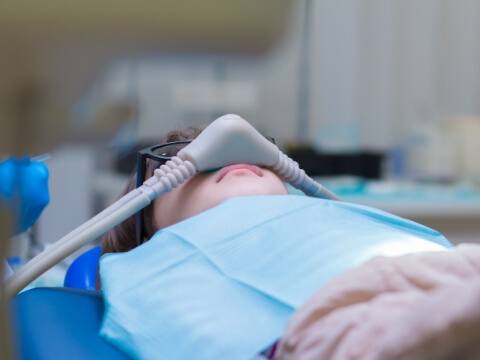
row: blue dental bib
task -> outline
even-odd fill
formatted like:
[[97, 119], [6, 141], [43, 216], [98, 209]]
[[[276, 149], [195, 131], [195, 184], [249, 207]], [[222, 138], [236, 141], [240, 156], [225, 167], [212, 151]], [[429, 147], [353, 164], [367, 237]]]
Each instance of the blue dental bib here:
[[287, 195], [283, 196], [258, 196], [233, 198], [196, 216], [159, 231], [146, 243], [126, 253], [104, 255], [101, 260], [100, 271], [106, 308], [101, 335], [135, 359], [195, 359], [199, 360], [222, 359], [250, 359], [278, 339], [292, 313], [332, 277], [375, 256], [382, 255], [397, 255], [419, 251], [441, 250], [452, 246], [440, 233], [418, 224], [375, 209], [347, 203], [300, 196]]

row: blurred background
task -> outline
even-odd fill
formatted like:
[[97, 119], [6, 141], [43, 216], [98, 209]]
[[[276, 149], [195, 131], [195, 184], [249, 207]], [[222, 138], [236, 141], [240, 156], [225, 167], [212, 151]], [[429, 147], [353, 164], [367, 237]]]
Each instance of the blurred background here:
[[[155, 15], [145, 19], [138, 18], [148, 36], [137, 37], [121, 24], [109, 30], [108, 15], [81, 13], [76, 20], [96, 29], [106, 25], [101, 37], [92, 30], [93, 35], [67, 36], [76, 24], [66, 24], [67, 32], [54, 30], [60, 17], [41, 23], [27, 18], [29, 26], [12, 30], [35, 34], [41, 26], [44, 31], [42, 37], [27, 37], [15, 42], [3, 38], [4, 53], [23, 55], [1, 60], [3, 84], [20, 84], [7, 94], [8, 104], [3, 114], [24, 122], [11, 137], [4, 129], [2, 142], [22, 153], [33, 155], [48, 153], [47, 163], [51, 173], [51, 203], [33, 229], [11, 243], [9, 254], [13, 266], [27, 260], [118, 198], [133, 167], [136, 149], [158, 142], [161, 135], [170, 130], [192, 126], [202, 127], [224, 113], [237, 113], [271, 137], [305, 169], [345, 200], [374, 206], [417, 221], [441, 231], [454, 243], [480, 241], [480, 44], [480, 2], [473, 0], [300, 0], [253, 2], [239, 7], [209, 8], [206, 4], [204, 13], [183, 8], [181, 28], [197, 30], [193, 23], [205, 30], [197, 38], [185, 37], [178, 31], [171, 37], [168, 27], [157, 26]], [[4, 19], [15, 19], [15, 12], [5, 4], [0, 9]], [[224, 23], [217, 21], [209, 28], [209, 18], [217, 12], [223, 15]], [[56, 101], [62, 105], [61, 109], [45, 110]], [[55, 14], [55, 8], [46, 8], [44, 14]], [[163, 17], [173, 16], [166, 8]], [[149, 46], [160, 41], [162, 46]]]

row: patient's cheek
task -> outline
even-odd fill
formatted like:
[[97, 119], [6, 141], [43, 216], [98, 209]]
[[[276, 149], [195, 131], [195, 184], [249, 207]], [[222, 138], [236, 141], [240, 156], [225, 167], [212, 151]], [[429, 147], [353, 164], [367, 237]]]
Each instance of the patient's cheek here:
[[201, 185], [205, 182], [206, 175], [202, 174], [199, 174], [185, 183], [158, 198], [154, 202], [154, 224], [157, 229], [163, 228], [172, 225], [196, 214], [204, 210], [206, 210], [203, 199], [202, 190], [205, 186]]

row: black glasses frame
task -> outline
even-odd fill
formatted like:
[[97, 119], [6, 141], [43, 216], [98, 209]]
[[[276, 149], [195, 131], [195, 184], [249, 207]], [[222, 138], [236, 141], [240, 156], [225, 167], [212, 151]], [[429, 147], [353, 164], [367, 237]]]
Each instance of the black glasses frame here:
[[[140, 187], [143, 183], [145, 178], [146, 168], [146, 160], [149, 159], [160, 162], [160, 166], [172, 158], [172, 156], [159, 155], [154, 152], [164, 147], [175, 145], [186, 145], [192, 142], [192, 140], [186, 140], [184, 141], [177, 141], [160, 144], [148, 147], [141, 150], [137, 153], [136, 164], [136, 188]], [[143, 244], [144, 240], [144, 210], [142, 209], [135, 214], [135, 230], [137, 245]]]

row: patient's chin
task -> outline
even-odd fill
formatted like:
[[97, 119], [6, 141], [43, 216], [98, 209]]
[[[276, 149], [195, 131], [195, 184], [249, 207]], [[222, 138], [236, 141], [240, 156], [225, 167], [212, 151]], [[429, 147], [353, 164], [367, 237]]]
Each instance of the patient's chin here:
[[226, 174], [219, 183], [235, 182], [244, 181], [261, 181], [262, 177], [247, 169], [237, 169], [232, 171], [231, 171]]
[[225, 199], [237, 196], [243, 196], [266, 195], [275, 195], [286, 194], [287, 192], [282, 184], [273, 184], [266, 182], [264, 182], [253, 179], [252, 181], [242, 181], [235, 184], [230, 184], [233, 186], [226, 187], [222, 189], [221, 195]]

